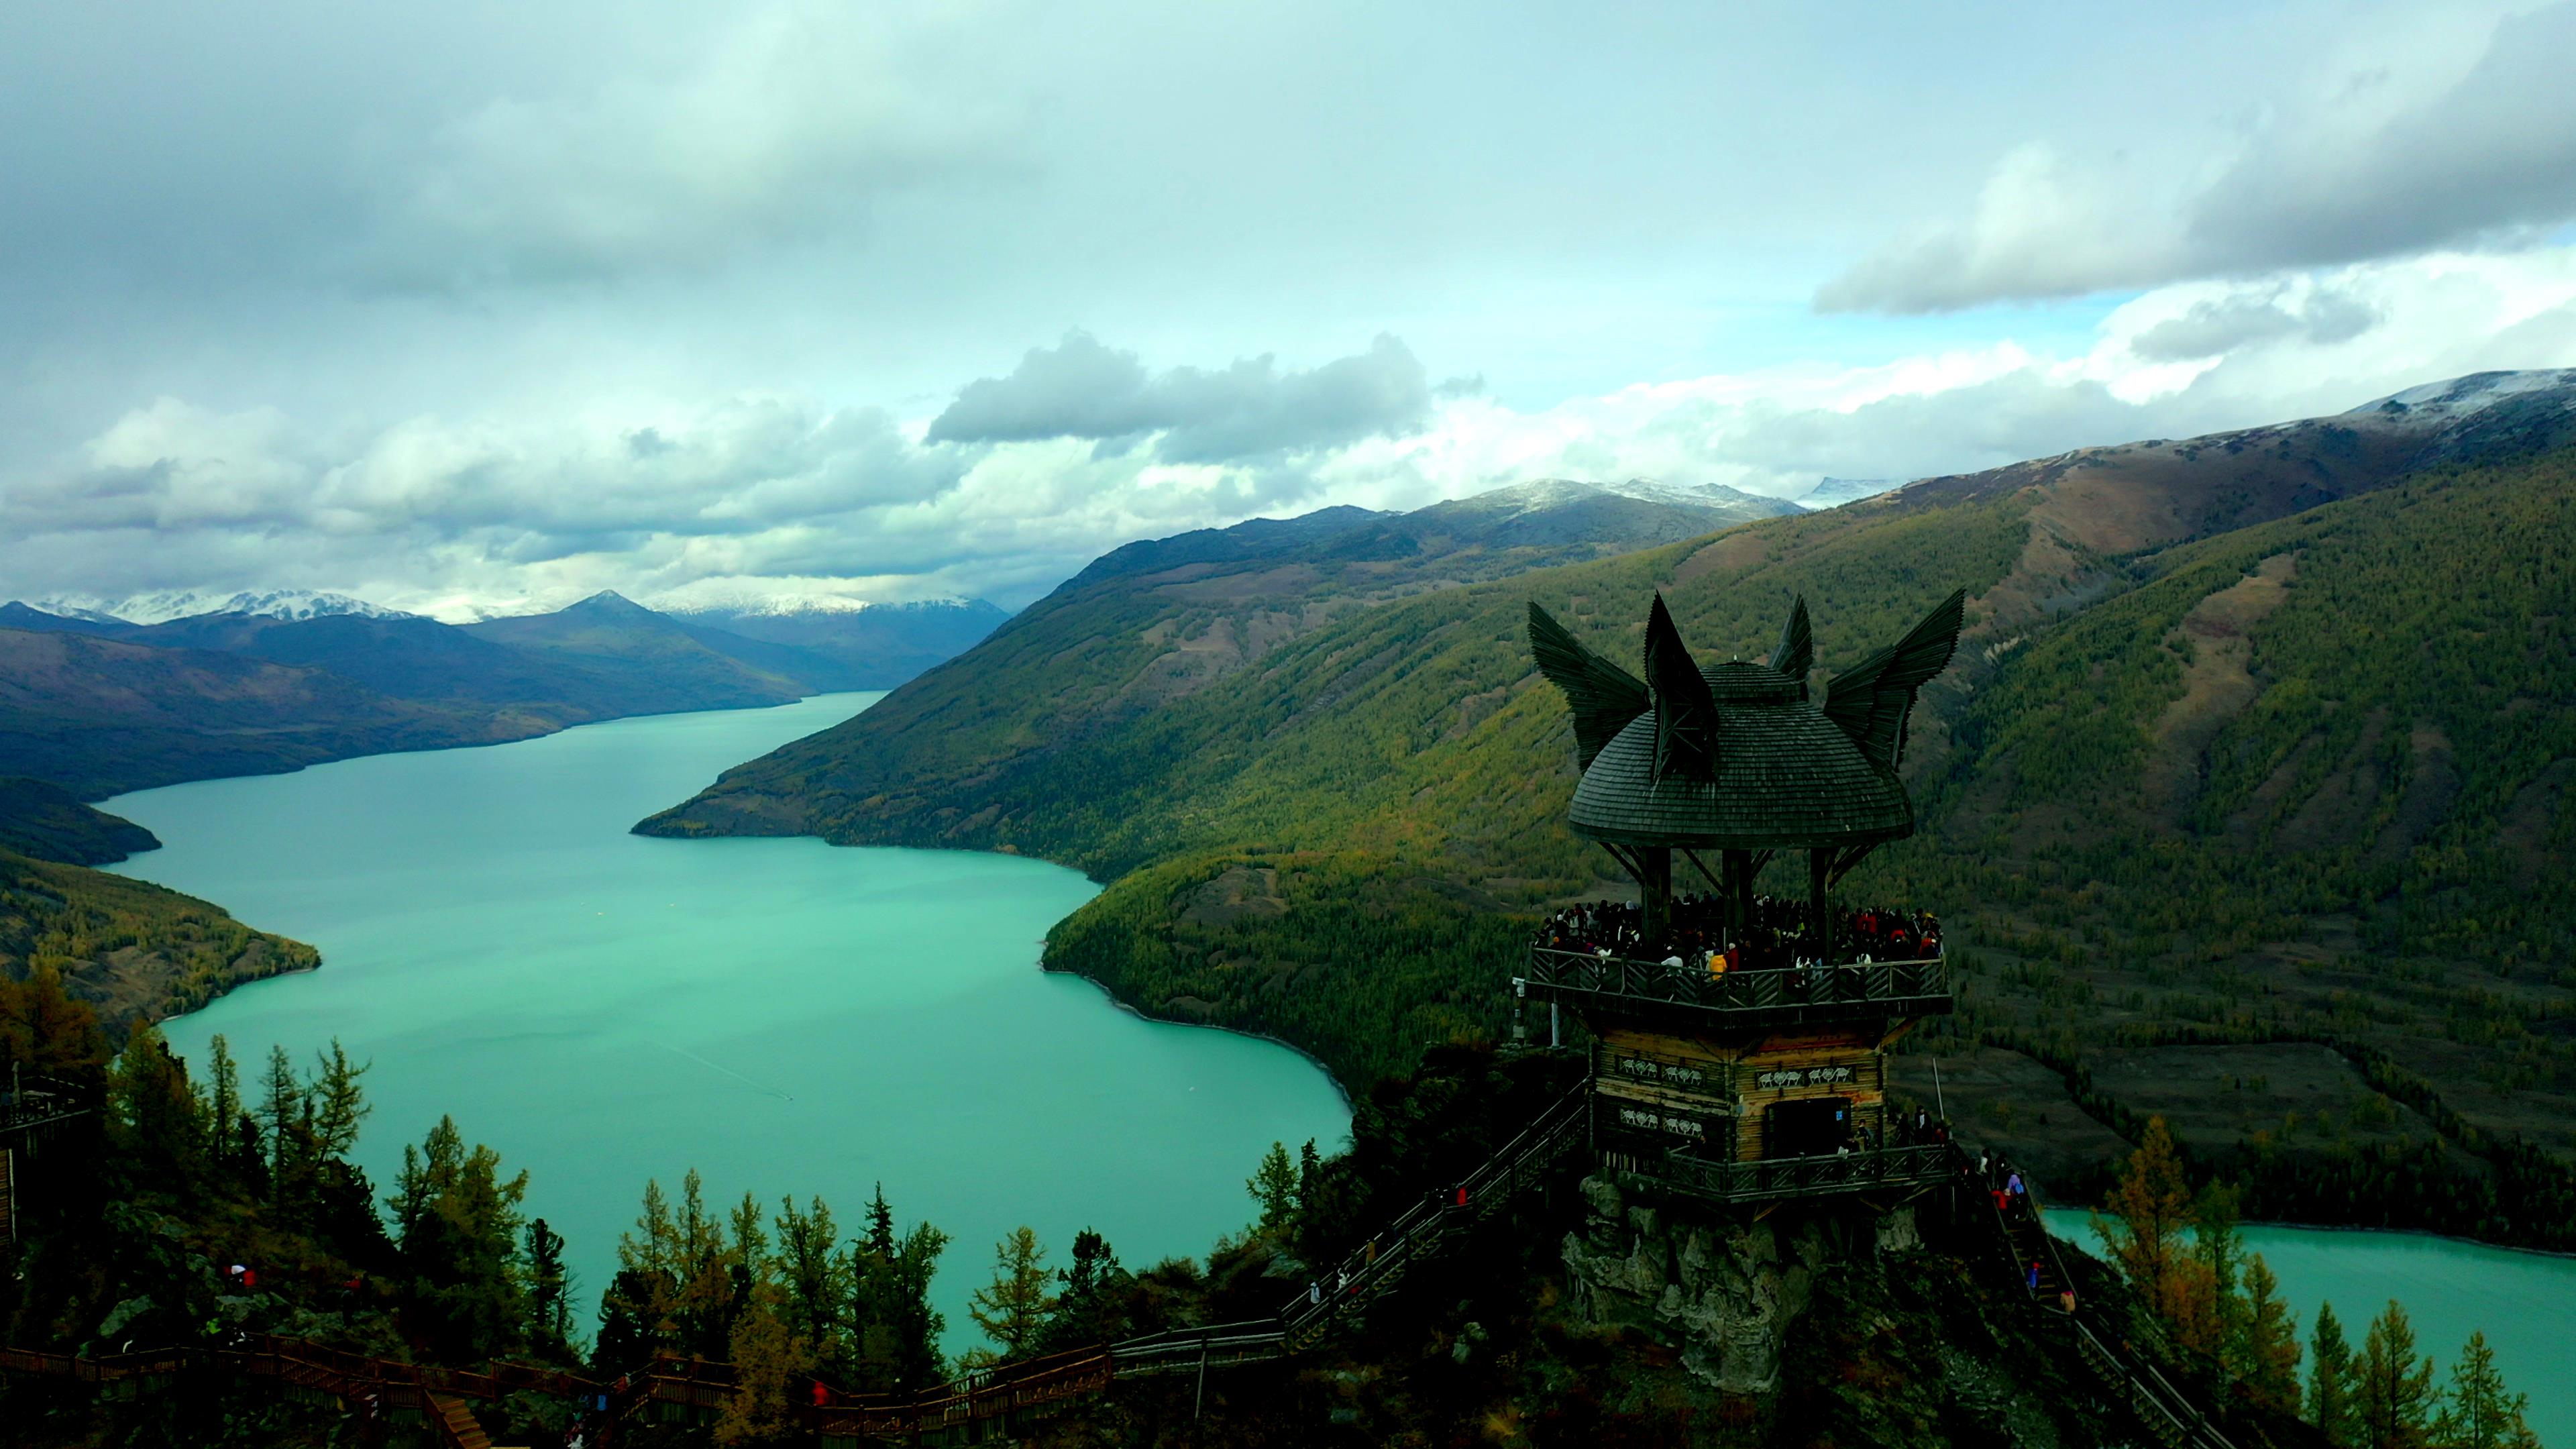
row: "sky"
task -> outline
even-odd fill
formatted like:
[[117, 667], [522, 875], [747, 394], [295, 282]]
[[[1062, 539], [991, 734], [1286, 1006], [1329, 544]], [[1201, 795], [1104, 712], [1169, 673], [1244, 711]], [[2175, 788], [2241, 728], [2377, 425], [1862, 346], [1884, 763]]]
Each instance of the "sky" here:
[[750, 0], [725, 5], [172, 3], [0, 10], [0, 597], [113, 599], [154, 590], [329, 589], [450, 617], [556, 606], [607, 587], [653, 602], [822, 594], [878, 600], [981, 596], [1017, 608], [1122, 541], [1339, 504], [1401, 509], [1536, 477], [1653, 478], [1793, 497], [1827, 477], [1908, 480], [2107, 443], [2311, 417], [2472, 370], [2576, 366], [2576, 3], [1868, 6], [1034, 3]]

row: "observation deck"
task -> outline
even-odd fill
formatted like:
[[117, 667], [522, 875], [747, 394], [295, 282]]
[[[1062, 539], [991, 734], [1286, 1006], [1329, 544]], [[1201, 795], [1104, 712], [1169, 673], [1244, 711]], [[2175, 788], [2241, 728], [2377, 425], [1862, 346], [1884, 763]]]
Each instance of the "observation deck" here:
[[1693, 1024], [1718, 1029], [1793, 1027], [1883, 1017], [1911, 1017], [1949, 1013], [1953, 1008], [1948, 964], [1943, 956], [1887, 961], [1871, 960], [1712, 971], [1704, 964], [1678, 966], [1591, 951], [1554, 948], [1535, 939], [1528, 948], [1526, 972], [1514, 985], [1525, 999], [1558, 1002], [1592, 1014]]

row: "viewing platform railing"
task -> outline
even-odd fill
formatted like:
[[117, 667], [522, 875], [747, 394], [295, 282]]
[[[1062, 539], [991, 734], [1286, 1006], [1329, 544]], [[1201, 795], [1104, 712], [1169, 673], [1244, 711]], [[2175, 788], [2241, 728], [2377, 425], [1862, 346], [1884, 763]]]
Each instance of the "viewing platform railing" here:
[[1778, 1159], [1734, 1160], [1700, 1158], [1681, 1151], [1640, 1159], [1630, 1171], [1707, 1200], [1732, 1204], [1885, 1189], [1910, 1191], [1944, 1185], [1955, 1178], [1959, 1161], [1949, 1144], [1929, 1144]]
[[1703, 964], [1673, 965], [1532, 944], [1526, 973], [1515, 985], [1525, 997], [1612, 1009], [1676, 1007], [1752, 1024], [1787, 1023], [1868, 1012], [1895, 1015], [1944, 1014], [1952, 1009], [1949, 972], [1945, 958], [1842, 963], [1712, 972]]

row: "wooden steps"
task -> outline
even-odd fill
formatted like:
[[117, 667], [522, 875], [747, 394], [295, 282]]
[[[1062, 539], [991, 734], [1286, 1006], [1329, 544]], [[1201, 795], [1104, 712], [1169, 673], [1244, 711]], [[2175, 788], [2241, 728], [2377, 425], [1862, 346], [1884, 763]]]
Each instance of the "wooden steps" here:
[[432, 1392], [426, 1395], [430, 1418], [440, 1444], [451, 1449], [493, 1449], [491, 1442], [465, 1400], [457, 1395]]

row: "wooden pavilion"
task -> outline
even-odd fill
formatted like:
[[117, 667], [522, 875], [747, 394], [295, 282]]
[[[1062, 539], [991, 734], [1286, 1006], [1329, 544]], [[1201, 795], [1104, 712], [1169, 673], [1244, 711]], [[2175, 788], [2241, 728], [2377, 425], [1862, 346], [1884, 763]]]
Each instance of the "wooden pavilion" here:
[[[1834, 887], [1875, 847], [1913, 832], [1913, 810], [1897, 773], [1917, 692], [1949, 664], [1963, 619], [1964, 593], [1953, 593], [1901, 639], [1837, 674], [1819, 702], [1809, 695], [1813, 645], [1804, 599], [1797, 601], [1770, 660], [1700, 666], [1689, 655], [1659, 594], [1647, 619], [1642, 680], [1586, 647], [1533, 602], [1528, 631], [1539, 667], [1570, 701], [1581, 776], [1568, 818], [1574, 832], [1601, 845], [1637, 883], [1636, 906], [1560, 914], [1532, 941], [1518, 995], [1577, 1012], [1592, 1034], [1593, 1142], [1607, 1165], [1721, 1202], [1758, 1202], [1880, 1188], [1908, 1189], [1945, 1180], [1948, 1150], [1891, 1119], [1884, 1096], [1886, 1050], [1921, 1018], [1952, 1009], [1936, 921], [1838, 911]], [[1802, 888], [1786, 900], [1755, 894], [1757, 877], [1780, 857], [1803, 858]]]

